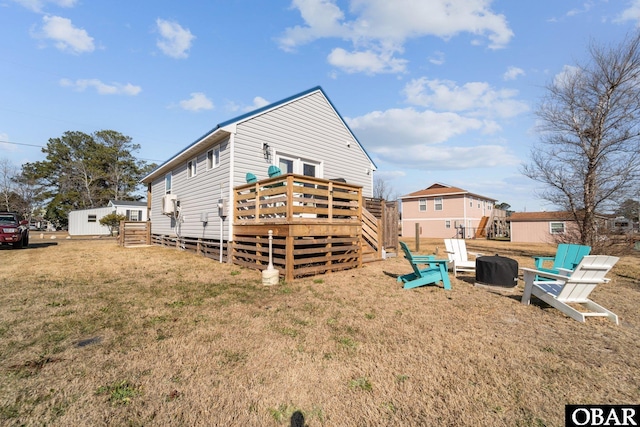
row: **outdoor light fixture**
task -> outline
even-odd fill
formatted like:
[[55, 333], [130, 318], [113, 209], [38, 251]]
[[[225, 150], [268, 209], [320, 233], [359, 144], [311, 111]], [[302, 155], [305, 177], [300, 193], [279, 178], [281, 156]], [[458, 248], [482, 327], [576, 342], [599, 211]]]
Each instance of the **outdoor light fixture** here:
[[272, 160], [271, 159], [271, 152], [270, 147], [267, 143], [263, 143], [263, 152], [264, 158], [268, 161]]

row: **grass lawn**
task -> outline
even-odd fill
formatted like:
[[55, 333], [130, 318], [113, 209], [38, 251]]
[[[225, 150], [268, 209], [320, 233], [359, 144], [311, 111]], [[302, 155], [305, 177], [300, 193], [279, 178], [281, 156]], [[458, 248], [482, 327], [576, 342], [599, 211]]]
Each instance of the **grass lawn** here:
[[[532, 306], [521, 305], [522, 280], [514, 291], [473, 287], [474, 275], [465, 273], [453, 279], [451, 292], [433, 285], [405, 291], [394, 278], [411, 270], [403, 257], [367, 264], [360, 269], [301, 279], [271, 287], [262, 286], [260, 273], [169, 248], [120, 248], [113, 239], [52, 239], [31, 235], [31, 247], [22, 251], [0, 246], [0, 424], [11, 426], [28, 425], [288, 426], [295, 411], [302, 413], [306, 426], [563, 426], [565, 404], [640, 404], [640, 253], [624, 256], [610, 274], [611, 282], [599, 286], [592, 294], [593, 300], [619, 314], [620, 326], [598, 317], [580, 324], [536, 299]], [[468, 250], [512, 257], [523, 267], [533, 267], [532, 255], [553, 255], [554, 246], [468, 240]], [[421, 240], [421, 253], [444, 252], [442, 240]]]

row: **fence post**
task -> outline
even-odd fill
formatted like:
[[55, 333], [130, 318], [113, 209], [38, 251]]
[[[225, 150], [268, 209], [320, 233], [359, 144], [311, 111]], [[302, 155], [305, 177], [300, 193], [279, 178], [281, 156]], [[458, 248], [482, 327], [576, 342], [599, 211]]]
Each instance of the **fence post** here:
[[415, 223], [415, 232], [416, 252], [419, 252], [420, 248], [420, 225], [419, 223]]

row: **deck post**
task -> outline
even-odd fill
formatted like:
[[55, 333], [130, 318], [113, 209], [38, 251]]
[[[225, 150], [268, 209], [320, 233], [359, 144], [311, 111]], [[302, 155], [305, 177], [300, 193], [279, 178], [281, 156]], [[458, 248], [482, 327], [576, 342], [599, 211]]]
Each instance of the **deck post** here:
[[294, 255], [294, 243], [295, 241], [293, 236], [287, 234], [286, 239], [286, 244], [285, 267], [285, 280], [290, 283], [294, 280], [294, 270], [295, 266]]

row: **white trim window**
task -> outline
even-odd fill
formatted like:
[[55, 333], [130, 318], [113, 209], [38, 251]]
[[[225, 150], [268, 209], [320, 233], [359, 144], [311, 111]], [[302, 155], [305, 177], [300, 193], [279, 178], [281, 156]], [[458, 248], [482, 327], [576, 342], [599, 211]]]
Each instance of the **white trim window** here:
[[451, 220], [445, 220], [445, 227], [446, 229], [450, 229], [451, 227]]
[[321, 162], [305, 159], [299, 157], [289, 156], [278, 154], [277, 157], [277, 165], [281, 170], [282, 174], [292, 173], [302, 175], [322, 178], [323, 174]]
[[443, 198], [441, 197], [438, 197], [434, 198], [434, 210], [437, 211], [442, 211], [443, 209]]
[[142, 211], [140, 210], [131, 210], [127, 209], [126, 212], [126, 216], [128, 221], [142, 221]]
[[565, 223], [563, 222], [550, 222], [549, 225], [550, 234], [554, 235], [557, 234], [564, 234], [565, 232]]
[[214, 149], [212, 149], [207, 152], [207, 170], [209, 170], [219, 166], [220, 162], [220, 149], [221, 148], [217, 147]]
[[172, 173], [170, 172], [165, 175], [165, 194], [171, 194], [172, 188]]
[[419, 199], [419, 211], [422, 212], [426, 212], [427, 210], [427, 200], [425, 199]]
[[188, 178], [192, 178], [196, 176], [197, 174], [197, 159], [193, 159], [187, 162], [187, 176]]

